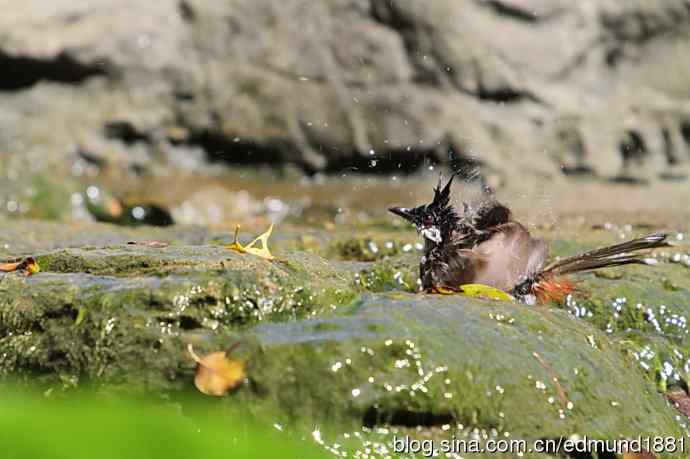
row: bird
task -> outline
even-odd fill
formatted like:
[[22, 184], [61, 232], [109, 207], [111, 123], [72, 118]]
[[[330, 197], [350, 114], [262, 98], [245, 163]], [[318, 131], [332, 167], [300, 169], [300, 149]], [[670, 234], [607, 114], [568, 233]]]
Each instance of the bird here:
[[458, 292], [467, 284], [482, 284], [508, 293], [524, 303], [532, 304], [563, 300], [576, 289], [576, 285], [568, 276], [574, 273], [630, 264], [653, 265], [658, 260], [640, 256], [640, 251], [670, 246], [667, 233], [654, 233], [624, 242], [592, 250], [548, 263], [548, 244], [542, 238], [534, 237], [524, 225], [515, 220], [509, 208], [491, 197], [471, 206], [465, 202], [461, 213], [449, 202], [454, 173], [443, 187], [440, 177], [431, 203], [412, 208], [390, 207], [389, 211], [413, 224], [425, 242], [419, 266], [419, 275], [423, 290], [429, 293]]

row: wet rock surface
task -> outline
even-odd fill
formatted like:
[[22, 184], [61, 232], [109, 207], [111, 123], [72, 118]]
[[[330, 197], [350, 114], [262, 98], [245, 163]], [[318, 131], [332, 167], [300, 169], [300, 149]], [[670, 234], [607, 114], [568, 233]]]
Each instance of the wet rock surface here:
[[516, 171], [506, 165], [519, 164], [519, 174], [532, 177], [593, 174], [630, 183], [686, 178], [690, 133], [687, 56], [690, 21], [686, 2], [601, 1], [435, 1], [340, 0], [317, 5], [309, 2], [163, 0], [145, 5], [135, 1], [101, 0], [89, 3], [28, 1], [11, 6], [1, 20], [0, 63], [9, 70], [0, 77], [0, 101], [3, 105], [0, 151], [9, 156], [0, 169], [9, 175], [39, 169], [87, 175], [99, 170], [120, 174], [160, 174], [179, 169], [212, 172], [217, 167], [206, 160], [252, 164], [290, 162], [308, 171], [348, 169], [383, 171], [411, 170], [428, 161], [450, 162], [460, 167], [472, 160], [483, 166], [482, 172], [496, 182], [514, 179]]
[[[645, 434], [684, 436], [687, 422], [662, 394], [690, 376], [690, 352], [686, 323], [690, 311], [688, 269], [672, 253], [658, 252], [659, 267], [614, 270], [603, 276], [583, 276], [578, 294], [565, 304], [534, 307], [453, 296], [415, 294], [417, 251], [413, 232], [378, 225], [369, 227], [367, 239], [358, 242], [351, 227], [336, 229], [318, 243], [307, 244], [294, 233], [286, 232], [273, 244], [274, 262], [224, 249], [222, 237], [194, 227], [124, 228], [92, 223], [80, 226], [94, 238], [81, 245], [70, 238], [79, 231], [73, 225], [4, 220], [4, 241], [25, 239], [4, 248], [3, 261], [33, 254], [43, 271], [30, 277], [8, 272], [0, 282], [0, 375], [58, 390], [92, 386], [107, 389], [154, 391], [172, 396], [191, 389], [195, 364], [187, 352], [188, 343], [200, 354], [225, 349], [240, 342], [233, 356], [247, 361], [247, 381], [223, 401], [282, 427], [309, 432], [319, 425], [317, 442], [330, 450], [338, 444], [350, 451], [389, 447], [393, 434], [440, 439], [449, 437], [556, 438], [577, 434], [603, 438]], [[587, 243], [550, 237], [554, 255], [565, 255], [612, 239], [611, 232], [593, 232]], [[130, 239], [142, 240], [165, 239], [167, 246], [127, 244]], [[681, 239], [674, 253], [689, 252]]]
[[[506, 432], [520, 438], [555, 437], [574, 432], [599, 437], [626, 436], [638, 432], [680, 432], [674, 412], [666, 407], [653, 386], [642, 379], [632, 360], [623, 357], [618, 346], [602, 333], [562, 311], [451, 298], [396, 295], [365, 298], [360, 306], [350, 314], [340, 318], [258, 326], [252, 333], [267, 347], [256, 368], [257, 383], [276, 396], [286, 417], [297, 417], [307, 423], [321, 412], [340, 417], [355, 429], [362, 423], [368, 427], [429, 428], [450, 425], [454, 432], [458, 425], [500, 435]], [[275, 373], [284, 374], [281, 383], [271, 382]], [[306, 380], [301, 375], [315, 372], [320, 376]], [[588, 344], [588, 335], [597, 344]], [[635, 394], [634, 404], [628, 394]]]

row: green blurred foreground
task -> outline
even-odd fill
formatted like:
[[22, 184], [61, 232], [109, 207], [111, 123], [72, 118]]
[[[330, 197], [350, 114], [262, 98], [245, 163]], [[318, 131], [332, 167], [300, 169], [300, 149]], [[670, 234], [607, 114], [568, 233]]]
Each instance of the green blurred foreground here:
[[269, 426], [260, 428], [255, 424], [215, 412], [197, 403], [190, 409], [187, 403], [162, 405], [144, 401], [104, 399], [93, 395], [72, 396], [58, 400], [20, 394], [4, 388], [0, 396], [0, 446], [2, 459], [68, 459], [195, 458], [302, 458], [306, 459], [324, 457], [325, 453], [318, 451], [313, 443], [296, 439]]

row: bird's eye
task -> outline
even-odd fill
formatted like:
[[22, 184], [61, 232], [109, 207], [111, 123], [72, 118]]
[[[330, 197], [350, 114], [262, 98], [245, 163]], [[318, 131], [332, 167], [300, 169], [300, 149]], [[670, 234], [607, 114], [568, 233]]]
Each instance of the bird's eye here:
[[423, 218], [423, 222], [425, 226], [431, 226], [433, 223], [433, 218], [430, 216], [426, 216]]

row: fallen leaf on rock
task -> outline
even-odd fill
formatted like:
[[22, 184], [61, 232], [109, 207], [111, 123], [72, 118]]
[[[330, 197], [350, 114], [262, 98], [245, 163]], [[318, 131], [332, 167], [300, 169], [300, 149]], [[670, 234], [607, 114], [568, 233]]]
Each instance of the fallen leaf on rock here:
[[192, 357], [198, 364], [196, 375], [194, 381], [195, 385], [199, 391], [207, 395], [220, 396], [224, 395], [230, 390], [238, 386], [245, 379], [245, 363], [242, 361], [228, 358], [227, 355], [236, 345], [232, 347], [227, 351], [214, 352], [201, 357], [195, 353], [191, 344], [188, 344], [188, 351]]
[[460, 286], [461, 294], [466, 296], [482, 298], [505, 301], [516, 301], [513, 297], [507, 293], [499, 289], [487, 285], [479, 284], [465, 284]]
[[668, 389], [668, 391], [664, 394], [666, 399], [681, 413], [686, 417], [690, 419], [690, 397], [686, 391], [681, 387], [675, 386]]
[[166, 242], [158, 241], [129, 241], [128, 240], [127, 245], [138, 245], [155, 248], [164, 248], [170, 245]]
[[37, 262], [33, 257], [28, 257], [23, 260], [18, 262], [8, 263], [0, 263], [0, 272], [11, 272], [21, 270], [25, 271], [27, 276], [40, 272], [40, 267]]
[[[225, 247], [227, 248], [242, 253], [247, 253], [269, 260], [273, 260], [274, 256], [270, 252], [268, 248], [268, 241], [273, 229], [272, 223], [267, 231], [256, 238], [251, 242], [244, 246], [239, 242], [239, 233], [240, 225], [237, 225], [235, 230], [234, 241]], [[261, 242], [261, 249], [254, 246], [259, 242]]]

